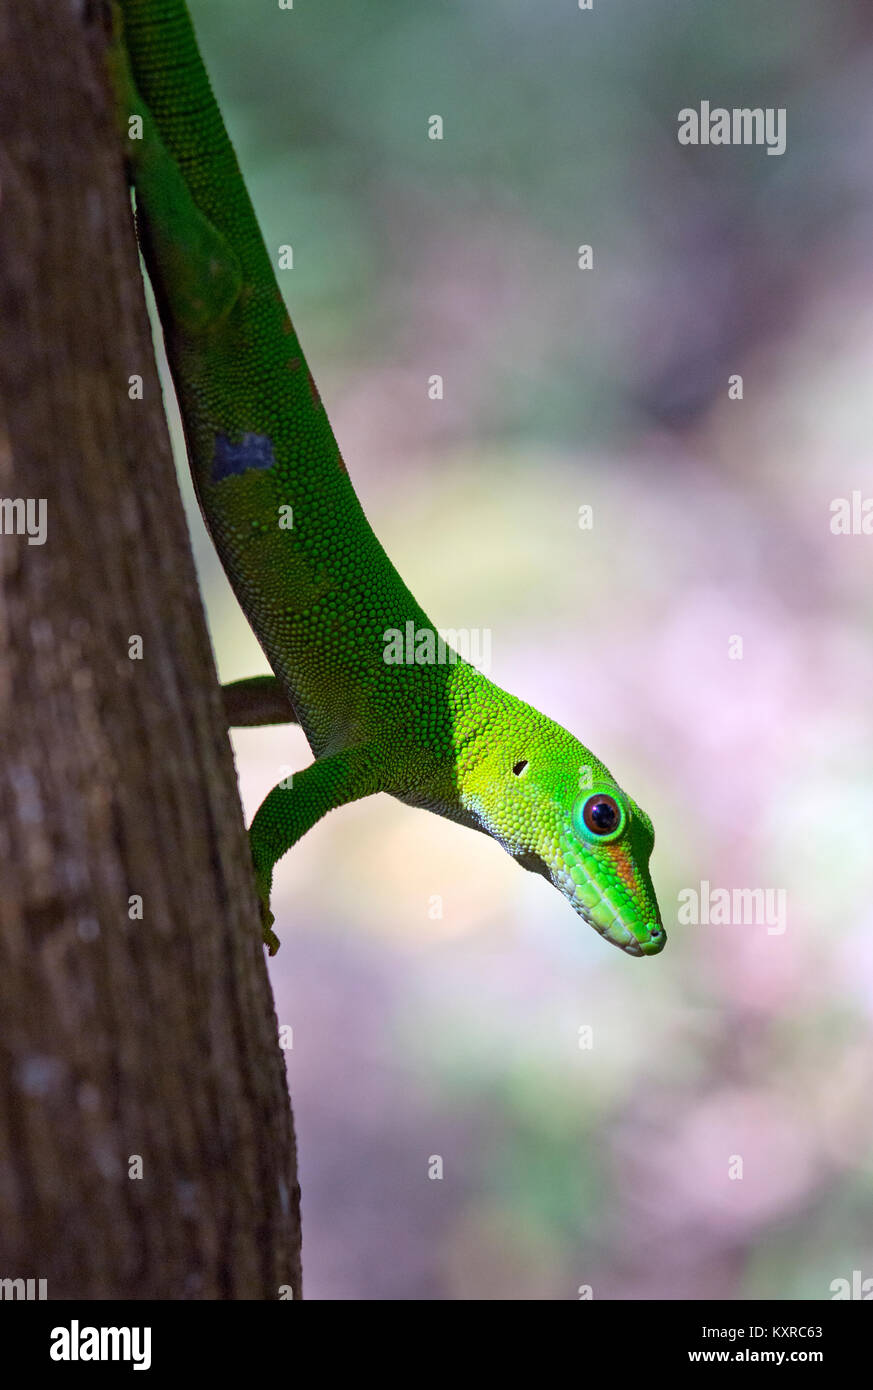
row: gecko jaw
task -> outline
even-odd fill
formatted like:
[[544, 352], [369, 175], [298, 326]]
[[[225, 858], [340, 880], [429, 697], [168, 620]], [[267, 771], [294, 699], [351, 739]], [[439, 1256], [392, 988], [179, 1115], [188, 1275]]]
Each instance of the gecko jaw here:
[[613, 911], [604, 897], [592, 907], [584, 903], [579, 896], [579, 887], [568, 872], [559, 870], [554, 877], [554, 884], [568, 900], [576, 913], [604, 939], [630, 956], [639, 957], [653, 952], [646, 951], [618, 914]]

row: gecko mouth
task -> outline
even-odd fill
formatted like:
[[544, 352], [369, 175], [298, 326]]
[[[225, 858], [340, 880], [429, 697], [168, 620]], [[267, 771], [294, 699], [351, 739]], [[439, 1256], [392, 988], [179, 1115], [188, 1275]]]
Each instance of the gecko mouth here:
[[606, 940], [631, 956], [640, 957], [644, 954], [642, 947], [631, 931], [617, 916], [605, 925], [600, 921], [596, 920], [591, 910], [576, 901], [571, 901], [574, 909], [580, 917]]
[[[631, 956], [640, 957], [660, 953], [666, 941], [666, 933], [658, 921], [648, 924], [645, 941], [640, 941], [616, 910], [590, 883], [583, 885], [577, 884], [566, 869], [553, 869], [537, 854], [515, 852], [512, 856], [521, 867], [541, 875], [562, 893], [576, 913], [604, 939]], [[583, 893], [589, 900], [583, 900]]]
[[568, 872], [559, 872], [555, 877], [555, 884], [568, 900], [576, 913], [604, 939], [631, 956], [639, 957], [659, 951], [663, 944], [663, 930], [658, 939], [660, 944], [653, 943], [646, 948], [637, 938], [630, 928], [605, 898], [601, 897], [593, 902], [584, 902], [581, 896], [582, 890], [591, 893], [591, 889], [583, 890], [574, 881]]

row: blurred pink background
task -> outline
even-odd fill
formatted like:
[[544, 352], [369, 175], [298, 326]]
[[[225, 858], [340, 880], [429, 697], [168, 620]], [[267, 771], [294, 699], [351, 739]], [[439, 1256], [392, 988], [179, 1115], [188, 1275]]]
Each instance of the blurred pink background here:
[[[294, 1030], [287, 1061], [300, 1151], [307, 1297], [573, 1300], [589, 1284], [595, 1298], [832, 1298], [832, 1280], [873, 1275], [873, 854], [873, 536], [832, 534], [832, 499], [873, 496], [870, 404], [873, 354], [873, 22], [862, 4], [667, 4], [542, 11], [524, 4], [423, 6], [320, 4], [317, 14], [243, 16], [228, 2], [190, 6], [270, 245], [293, 243], [296, 267], [280, 280], [360, 498], [395, 564], [438, 626], [490, 628], [493, 679], [575, 731], [653, 817], [657, 838], [652, 868], [670, 941], [662, 956], [635, 961], [606, 944], [547, 886], [483, 837], [380, 796], [331, 814], [279, 866], [274, 901], [282, 949], [271, 964], [279, 1021]], [[787, 107], [788, 150], [680, 148], [675, 113], [701, 101]], [[267, 669], [204, 535], [183, 476], [220, 673], [226, 681]], [[300, 730], [236, 731], [233, 740], [247, 818], [279, 777], [311, 760]], [[715, 887], [784, 890], [785, 931], [759, 923], [679, 925], [679, 892]], [[427, 117], [444, 116], [444, 142], [427, 141]], [[579, 244], [594, 245], [594, 270], [576, 269]], [[445, 400], [428, 400], [428, 377], [444, 376]], [[743, 375], [743, 400], [728, 399], [732, 373]], [[593, 529], [578, 529], [580, 505], [593, 506]], [[443, 1179], [428, 1178], [430, 1156], [442, 1156]]]

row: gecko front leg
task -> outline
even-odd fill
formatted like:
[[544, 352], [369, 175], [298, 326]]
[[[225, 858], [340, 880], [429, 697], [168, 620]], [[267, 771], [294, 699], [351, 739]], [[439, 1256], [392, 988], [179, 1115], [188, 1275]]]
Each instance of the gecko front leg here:
[[366, 746], [347, 749], [318, 759], [300, 773], [279, 783], [263, 801], [254, 818], [249, 833], [260, 904], [264, 941], [273, 956], [280, 943], [272, 930], [274, 916], [270, 908], [270, 897], [274, 864], [319, 820], [329, 811], [382, 789], [383, 781], [379, 774], [379, 758], [375, 749]]

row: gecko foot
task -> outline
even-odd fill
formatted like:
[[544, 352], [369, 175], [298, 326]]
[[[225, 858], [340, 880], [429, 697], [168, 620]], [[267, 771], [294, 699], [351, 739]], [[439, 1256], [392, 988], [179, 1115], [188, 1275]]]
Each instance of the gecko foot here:
[[270, 909], [269, 904], [261, 900], [260, 907], [263, 944], [268, 948], [268, 952], [271, 957], [275, 955], [280, 945], [279, 939], [272, 929], [275, 919], [274, 915]]

